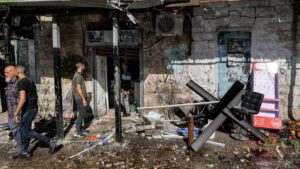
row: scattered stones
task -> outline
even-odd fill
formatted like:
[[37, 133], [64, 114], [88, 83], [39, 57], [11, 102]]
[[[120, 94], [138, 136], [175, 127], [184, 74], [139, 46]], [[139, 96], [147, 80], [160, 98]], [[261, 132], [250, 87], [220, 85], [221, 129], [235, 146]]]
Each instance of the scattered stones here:
[[9, 169], [9, 167], [8, 166], [4, 166], [0, 168], [1, 169]]
[[206, 166], [209, 168], [213, 168], [215, 166], [212, 164], [207, 164]]
[[189, 157], [185, 157], [187, 158], [185, 159], [187, 162], [191, 160], [190, 159]]
[[106, 164], [105, 167], [107, 168], [112, 167], [112, 164]]

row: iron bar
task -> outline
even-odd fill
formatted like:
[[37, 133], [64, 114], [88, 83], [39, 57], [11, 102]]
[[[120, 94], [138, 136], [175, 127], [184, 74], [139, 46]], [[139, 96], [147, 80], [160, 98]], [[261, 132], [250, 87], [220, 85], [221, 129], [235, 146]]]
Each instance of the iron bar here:
[[216, 104], [220, 101], [211, 101], [209, 102], [192, 103], [180, 104], [169, 105], [157, 106], [145, 107], [141, 107], [137, 108], [137, 110], [141, 110], [150, 109], [166, 108], [181, 107], [187, 106], [202, 105]]

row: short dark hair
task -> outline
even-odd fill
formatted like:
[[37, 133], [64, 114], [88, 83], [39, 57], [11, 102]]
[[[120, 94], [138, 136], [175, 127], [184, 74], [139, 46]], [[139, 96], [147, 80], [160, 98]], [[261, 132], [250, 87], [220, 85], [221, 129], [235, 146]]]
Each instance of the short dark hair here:
[[18, 65], [16, 68], [17, 70], [25, 74], [26, 73], [26, 69], [25, 66], [21, 65]]
[[77, 62], [75, 66], [76, 66], [76, 70], [77, 69], [81, 66], [85, 64], [81, 62]]

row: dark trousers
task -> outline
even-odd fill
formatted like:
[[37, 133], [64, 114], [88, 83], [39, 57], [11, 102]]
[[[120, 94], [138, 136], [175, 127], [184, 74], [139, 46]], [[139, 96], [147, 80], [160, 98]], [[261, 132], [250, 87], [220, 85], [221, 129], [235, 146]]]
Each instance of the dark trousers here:
[[82, 132], [82, 124], [84, 120], [84, 117], [86, 113], [86, 109], [83, 104], [82, 100], [75, 100], [77, 108], [78, 113], [76, 121], [76, 131], [78, 134]]
[[8, 115], [8, 125], [10, 129], [10, 130], [12, 133], [13, 139], [15, 139], [15, 142], [16, 140], [17, 145], [21, 147], [21, 140], [20, 125], [15, 123], [14, 118], [13, 112], [9, 112]]
[[21, 150], [23, 152], [27, 152], [28, 150], [29, 143], [31, 138], [33, 138], [43, 142], [49, 145], [50, 141], [51, 140], [47, 137], [41, 134], [34, 131], [32, 131], [32, 122], [37, 113], [37, 109], [33, 109], [31, 110], [27, 110], [22, 112], [21, 117], [21, 126], [20, 124], [21, 138], [22, 145]]

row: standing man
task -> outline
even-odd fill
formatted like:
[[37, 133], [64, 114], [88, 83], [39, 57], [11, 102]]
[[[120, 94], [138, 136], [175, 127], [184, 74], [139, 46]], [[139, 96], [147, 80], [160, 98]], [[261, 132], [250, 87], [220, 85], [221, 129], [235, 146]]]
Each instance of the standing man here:
[[78, 114], [76, 121], [76, 132], [74, 136], [77, 137], [85, 137], [88, 132], [87, 130], [83, 130], [82, 128], [82, 124], [84, 119], [85, 114], [86, 116], [87, 99], [87, 95], [85, 83], [84, 79], [82, 74], [84, 69], [85, 69], [85, 65], [83, 63], [79, 62], [76, 65], [76, 71], [73, 77], [72, 82], [73, 97], [74, 97], [76, 103]]
[[[8, 125], [10, 129], [10, 134], [17, 144], [18, 147], [16, 148], [21, 148], [21, 135], [19, 129], [19, 124], [15, 123], [14, 118], [14, 113], [16, 109], [18, 102], [19, 93], [18, 90], [17, 85], [19, 81], [16, 75], [16, 70], [15, 66], [9, 65], [11, 66], [6, 66], [4, 70], [5, 80], [6, 84], [7, 82], [7, 87], [5, 88], [6, 104], [7, 102], [8, 112]], [[16, 150], [12, 150], [14, 151], [9, 151], [12, 153], [16, 152]]]
[[122, 62], [122, 67], [121, 84], [121, 89], [122, 87], [121, 96], [121, 104], [123, 108], [124, 112], [123, 111], [124, 116], [130, 116], [130, 112], [129, 97], [129, 91], [131, 83], [131, 74], [128, 70], [128, 65], [125, 61], [123, 64]]
[[20, 65], [16, 67], [17, 71], [17, 75], [19, 79], [17, 86], [19, 93], [19, 99], [14, 115], [15, 121], [16, 123], [20, 123], [21, 139], [21, 152], [19, 156], [22, 158], [29, 158], [32, 156], [31, 155], [28, 151], [28, 147], [30, 142], [30, 138], [33, 138], [43, 142], [49, 146], [49, 153], [52, 154], [54, 153], [56, 146], [56, 142], [47, 137], [36, 132], [31, 129], [32, 122], [36, 115], [38, 110], [38, 106], [37, 104], [38, 98], [35, 84], [30, 79], [26, 77], [25, 72], [25, 67]]

